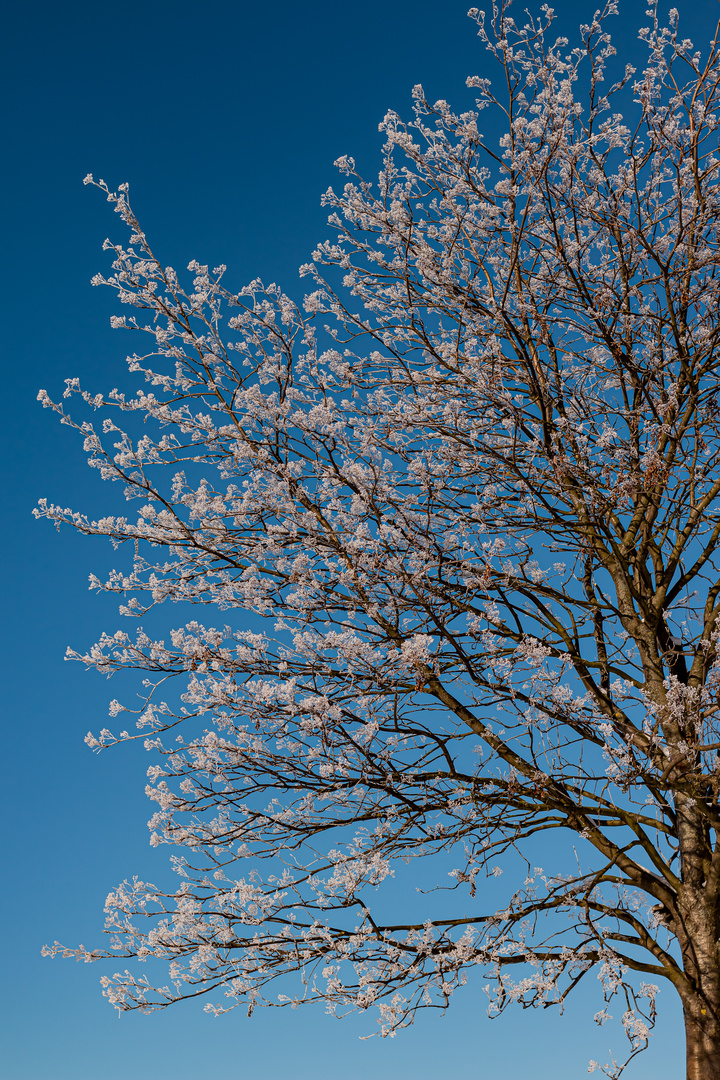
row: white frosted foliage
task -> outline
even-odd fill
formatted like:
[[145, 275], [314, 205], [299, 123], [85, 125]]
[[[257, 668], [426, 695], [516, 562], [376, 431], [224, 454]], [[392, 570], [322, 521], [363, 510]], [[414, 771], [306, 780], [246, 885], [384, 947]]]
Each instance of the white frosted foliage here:
[[[377, 184], [364, 181], [349, 155], [337, 160], [342, 186], [325, 194], [331, 232], [302, 269], [304, 299], [255, 279], [237, 293], [224, 285], [226, 269], [191, 262], [185, 275], [159, 262], [131, 209], [128, 192], [93, 180], [130, 231], [129, 241], [106, 241], [113, 268], [93, 281], [114, 291], [127, 313], [110, 321], [130, 345], [128, 389], [100, 394], [69, 378], [63, 399], [38, 398], [80, 434], [91, 466], [119, 488], [117, 513], [97, 520], [43, 500], [37, 515], [110, 540], [126, 558], [90, 587], [119, 594], [123, 617], [141, 621], [69, 656], [110, 675], [123, 668], [143, 672], [143, 702], [112, 700], [109, 728], [86, 736], [95, 751], [134, 738], [150, 751], [151, 843], [173, 851], [170, 883], [123, 882], [107, 896], [108, 951], [50, 947], [49, 953], [150, 962], [102, 977], [106, 995], [120, 1009], [154, 1009], [198, 994], [212, 1011], [323, 1000], [330, 1012], [375, 1008], [382, 1034], [392, 1034], [425, 1006], [443, 1007], [473, 973], [486, 982], [490, 1008], [558, 1004], [583, 978], [599, 978], [601, 1025], [614, 1012], [634, 1056], [650, 1039], [658, 984], [669, 979], [703, 1038], [720, 1040], [707, 1016], [720, 1001], [718, 959], [701, 962], [720, 902], [719, 695], [720, 404], [717, 108], [720, 54], [698, 57], [676, 29], [649, 20], [646, 67], [610, 83], [609, 4], [573, 42], [556, 35], [550, 8], [529, 22], [498, 8], [489, 24], [475, 11], [482, 51], [461, 112], [414, 89], [414, 117], [384, 117], [385, 156]], [[143, 616], [169, 601], [197, 605], [197, 619], [171, 617], [160, 637], [142, 627]], [[534, 866], [553, 836], [556, 866]], [[401, 906], [410, 867], [422, 888]], [[614, 1060], [596, 1067], [617, 1078], [625, 1065]]]

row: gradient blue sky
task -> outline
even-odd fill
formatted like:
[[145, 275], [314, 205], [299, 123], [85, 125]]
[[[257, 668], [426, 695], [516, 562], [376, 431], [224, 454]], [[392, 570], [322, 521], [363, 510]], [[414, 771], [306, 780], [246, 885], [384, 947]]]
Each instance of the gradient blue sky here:
[[[102, 545], [31, 520], [31, 509], [40, 496], [93, 513], [116, 505], [84, 464], [79, 445], [35, 400], [38, 387], [57, 395], [65, 377], [78, 376], [91, 388], [106, 389], [123, 381], [123, 342], [109, 330], [110, 299], [88, 285], [92, 274], [108, 266], [99, 246], [107, 234], [119, 236], [119, 223], [98, 193], [80, 184], [88, 170], [114, 185], [129, 180], [136, 208], [163, 262], [182, 267], [191, 259], [229, 265], [233, 282], [261, 276], [300, 294], [295, 271], [326, 232], [318, 195], [336, 180], [332, 160], [351, 153], [368, 176], [378, 172], [378, 123], [388, 106], [407, 114], [412, 85], [422, 81], [430, 96], [465, 102], [465, 75], [483, 73], [484, 57], [465, 14], [469, 0], [367, 0], [355, 4], [313, 0], [306, 4], [129, 0], [121, 5], [26, 0], [5, 8], [1, 90], [5, 105], [3, 195], [4, 405], [3, 742], [3, 975], [4, 1075], [15, 1080], [247, 1080], [254, 1078], [416, 1080], [447, 1075], [568, 1080], [584, 1075], [589, 1057], [607, 1061], [608, 1036], [591, 1022], [595, 1004], [585, 995], [564, 1014], [511, 1012], [499, 1021], [487, 1021], [480, 985], [465, 990], [447, 1017], [422, 1016], [415, 1028], [391, 1041], [357, 1039], [374, 1028], [368, 1017], [337, 1022], [319, 1010], [258, 1010], [249, 1022], [239, 1010], [215, 1021], [193, 1005], [154, 1015], [117, 1017], [99, 993], [100, 968], [39, 958], [42, 944], [57, 938], [70, 944], [100, 942], [103, 897], [120, 880], [135, 873], [152, 880], [166, 875], [166, 852], [148, 849], [145, 823], [151, 809], [143, 794], [146, 760], [130, 746], [95, 758], [82, 743], [86, 730], [102, 727], [118, 687], [63, 661], [65, 646], [84, 647], [118, 624], [114, 602], [87, 592], [87, 575], [113, 563]], [[683, 1071], [679, 1010], [668, 988], [660, 996], [663, 1018], [652, 1049], [628, 1074], [628, 1080], [673, 1080]], [[688, 35], [706, 42], [719, 9], [715, 0], [702, 0], [683, 16]], [[630, 49], [644, 20], [645, 0], [626, 0], [615, 27]], [[555, 8], [569, 26], [592, 14], [593, 2], [561, 0]]]

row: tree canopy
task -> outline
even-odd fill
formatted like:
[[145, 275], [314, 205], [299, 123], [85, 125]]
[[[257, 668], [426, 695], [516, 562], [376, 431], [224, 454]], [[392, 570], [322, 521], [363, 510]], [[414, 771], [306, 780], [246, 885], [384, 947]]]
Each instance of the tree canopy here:
[[[631, 1056], [647, 1044], [661, 979], [676, 987], [686, 1017], [689, 1080], [720, 1078], [720, 717], [720, 663], [718, 659], [720, 492], [718, 37], [703, 54], [650, 11], [646, 67], [618, 74], [605, 19], [616, 12], [612, 1], [571, 42], [554, 34], [552, 9], [514, 22], [506, 3], [477, 20], [483, 75], [467, 79], [474, 103], [462, 113], [414, 88], [415, 118], [384, 117], [385, 155], [377, 183], [365, 182], [348, 156], [337, 163], [347, 182], [325, 194], [333, 235], [301, 270], [311, 287], [301, 303], [256, 279], [236, 293], [224, 285], [225, 269], [189, 264], [191, 284], [156, 257], [131, 208], [127, 189], [95, 181], [131, 232], [124, 244], [106, 241], [113, 273], [95, 278], [135, 311], [112, 324], [147, 344], [128, 358], [138, 389], [97, 394], [68, 379], [65, 395], [103, 415], [99, 426], [40, 394], [84, 439], [90, 465], [121, 486], [130, 514], [96, 520], [43, 501], [37, 514], [127, 548], [131, 562], [91, 586], [123, 595], [122, 613], [139, 619], [168, 600], [207, 609], [163, 637], [121, 630], [75, 657], [109, 675], [122, 668], [146, 672], [143, 703], [130, 730], [87, 737], [92, 748], [140, 738], [151, 752], [152, 844], [170, 845], [180, 884], [121, 883], [107, 898], [108, 951], [49, 948], [50, 953], [149, 960], [152, 978], [133, 970], [102, 978], [107, 996], [119, 1009], [162, 1007], [185, 997], [206, 996], [211, 1010], [325, 1000], [332, 1012], [377, 1007], [383, 1034], [405, 1025], [422, 1006], [444, 1007], [475, 967], [491, 978], [490, 1009], [560, 1003], [588, 972], [599, 972], [606, 1001], [619, 994]], [[425, 892], [397, 919], [384, 899], [383, 881], [408, 862]], [[170, 974], [155, 982], [155, 960], [167, 961]], [[113, 717], [136, 711], [113, 701]]]

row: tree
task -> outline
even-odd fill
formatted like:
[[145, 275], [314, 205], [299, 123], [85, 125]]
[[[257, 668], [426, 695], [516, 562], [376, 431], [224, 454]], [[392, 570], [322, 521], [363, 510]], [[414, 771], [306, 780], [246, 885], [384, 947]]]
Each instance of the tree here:
[[[378, 185], [363, 181], [349, 157], [337, 162], [348, 183], [325, 196], [335, 234], [301, 271], [314, 282], [302, 305], [256, 279], [236, 294], [223, 285], [223, 270], [190, 263], [191, 289], [154, 255], [122, 188], [97, 183], [131, 231], [128, 247], [108, 242], [114, 273], [97, 279], [137, 312], [112, 325], [150, 338], [149, 353], [128, 358], [150, 388], [95, 396], [70, 379], [64, 392], [103, 412], [102, 432], [39, 395], [83, 436], [90, 464], [139, 502], [135, 516], [97, 520], [42, 502], [38, 515], [131, 548], [133, 566], [91, 586], [128, 597], [120, 611], [137, 619], [167, 600], [213, 608], [217, 628], [192, 620], [163, 639], [119, 631], [76, 658], [109, 675], [122, 668], [148, 672], [136, 731], [87, 737], [94, 749], [138, 737], [156, 754], [148, 793], [157, 803], [151, 843], [174, 845], [179, 888], [125, 882], [107, 898], [108, 952], [49, 948], [49, 953], [170, 961], [168, 985], [126, 971], [102, 982], [118, 1009], [151, 1009], [218, 991], [227, 1008], [324, 1000], [333, 1011], [378, 1006], [383, 1034], [409, 1023], [422, 1006], [443, 1007], [476, 966], [494, 978], [489, 1009], [559, 1003], [590, 971], [599, 971], [606, 1000], [620, 994], [631, 1057], [647, 1044], [661, 978], [679, 993], [687, 1031], [687, 1080], [720, 1078], [720, 657], [719, 184], [717, 142], [720, 54], [717, 33], [705, 58], [651, 11], [647, 65], [639, 77], [630, 66], [606, 89], [603, 76], [615, 53], [603, 25], [612, 1], [581, 32], [577, 48], [550, 37], [552, 10], [519, 26], [504, 6], [472, 15], [501, 79], [470, 78], [476, 107], [459, 115], [415, 89], [415, 120], [385, 116], [386, 152]], [[395, 919], [377, 889], [401, 861], [421, 860], [422, 878], [437, 885]], [[498, 143], [477, 129], [482, 114], [506, 131]], [[498, 906], [495, 897], [501, 865], [515, 880]], [[269, 984], [294, 973], [294, 989], [279, 998]], [[532, 868], [543, 845], [553, 873]], [[134, 711], [113, 701], [111, 715]]]

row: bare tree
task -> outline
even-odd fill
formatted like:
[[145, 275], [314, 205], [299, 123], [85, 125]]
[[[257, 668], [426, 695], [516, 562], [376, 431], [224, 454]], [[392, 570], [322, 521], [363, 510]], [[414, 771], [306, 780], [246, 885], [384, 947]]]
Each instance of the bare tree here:
[[[137, 502], [137, 515], [93, 520], [43, 502], [38, 514], [134, 550], [132, 566], [92, 585], [127, 596], [122, 612], [138, 618], [167, 599], [213, 608], [217, 629], [192, 621], [163, 640], [118, 631], [78, 658], [108, 675], [126, 668], [149, 672], [136, 731], [87, 737], [92, 748], [141, 737], [152, 752], [153, 843], [174, 845], [179, 888], [124, 882], [107, 900], [109, 952], [49, 948], [90, 959], [106, 955], [170, 962], [168, 985], [126, 971], [102, 982], [118, 1009], [162, 1007], [179, 999], [221, 993], [212, 1010], [323, 999], [334, 1011], [377, 1006], [384, 1034], [410, 1021], [421, 1006], [443, 1006], [474, 967], [494, 976], [491, 1010], [561, 1002], [589, 971], [599, 970], [606, 1000], [620, 994], [631, 1057], [647, 1044], [661, 978], [676, 988], [686, 1020], [688, 1080], [720, 1078], [720, 660], [719, 182], [717, 145], [720, 63], [717, 35], [705, 57], [653, 16], [642, 75], [629, 68], [612, 87], [602, 79], [614, 51], [603, 25], [611, 4], [581, 31], [577, 48], [550, 37], [551, 10], [521, 26], [497, 7], [489, 26], [473, 11], [497, 81], [473, 76], [476, 106], [458, 115], [417, 88], [414, 121], [385, 116], [386, 154], [378, 186], [363, 182], [350, 158], [337, 162], [348, 183], [326, 197], [335, 234], [303, 269], [314, 289], [299, 307], [276, 287], [254, 281], [235, 295], [222, 284], [223, 271], [191, 263], [192, 289], [154, 256], [126, 198], [97, 183], [133, 232], [128, 246], [106, 243], [115, 260], [107, 284], [137, 313], [112, 323], [150, 338], [150, 353], [128, 359], [147, 389], [94, 396], [70, 379], [66, 392], [105, 414], [101, 432], [39, 395], [83, 435], [91, 464]], [[395, 919], [379, 887], [399, 862], [417, 859], [437, 886]], [[496, 877], [503, 866], [512, 883], [498, 908]], [[480, 134], [481, 118], [507, 132], [500, 141]], [[534, 866], [541, 850], [554, 861], [550, 873]]]

